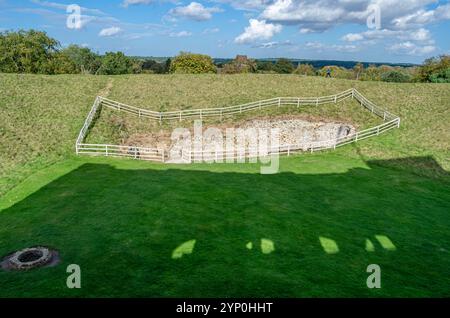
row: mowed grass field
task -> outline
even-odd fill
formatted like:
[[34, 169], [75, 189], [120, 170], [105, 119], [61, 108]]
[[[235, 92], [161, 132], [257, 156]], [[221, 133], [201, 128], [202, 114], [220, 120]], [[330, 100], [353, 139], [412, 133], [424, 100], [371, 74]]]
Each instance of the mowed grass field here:
[[[449, 125], [450, 85], [441, 84], [393, 84], [278, 75], [125, 76], [113, 77], [8, 75], [0, 74], [0, 256], [28, 246], [43, 245], [59, 249], [61, 257], [61, 265], [23, 273], [0, 271], [0, 297], [125, 297], [129, 296], [144, 297], [257, 297], [445, 297], [450, 295], [450, 196]], [[352, 87], [356, 88], [374, 102], [402, 118], [402, 127], [385, 135], [330, 152], [300, 155], [281, 159], [279, 175], [260, 175], [258, 164], [166, 165], [118, 159], [74, 157], [74, 141], [97, 93], [139, 107], [161, 110], [225, 106], [279, 96], [319, 96], [333, 94]], [[308, 109], [298, 114], [346, 120], [364, 120], [353, 105], [342, 104], [343, 112], [333, 106], [326, 110]], [[66, 266], [77, 263], [82, 269], [82, 289], [71, 290], [66, 287]], [[366, 286], [368, 264], [379, 264], [382, 270], [382, 289], [370, 290]], [[261, 114], [247, 113], [246, 118]]]

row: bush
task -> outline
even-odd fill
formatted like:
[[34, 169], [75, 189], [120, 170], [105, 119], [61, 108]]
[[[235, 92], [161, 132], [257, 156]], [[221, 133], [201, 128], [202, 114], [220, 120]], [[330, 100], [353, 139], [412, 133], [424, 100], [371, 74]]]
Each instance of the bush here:
[[450, 83], [450, 68], [446, 68], [448, 69], [442, 70], [440, 72], [432, 74], [429, 78], [431, 83]]
[[192, 74], [211, 73], [216, 73], [216, 68], [211, 57], [207, 55], [187, 53], [183, 52], [176, 57], [171, 61], [170, 66], [170, 73]]
[[294, 66], [290, 60], [283, 58], [279, 58], [273, 67], [273, 69], [276, 73], [283, 74], [289, 74], [293, 73], [294, 69], [295, 69]]
[[75, 74], [79, 73], [77, 66], [70, 57], [66, 54], [62, 52], [59, 52], [54, 54], [53, 58], [49, 61], [48, 66], [46, 73], [49, 74]]
[[273, 73], [274, 71], [274, 63], [273, 63], [269, 61], [257, 61], [256, 66], [258, 72], [265, 73]]
[[380, 81], [382, 72], [381, 68], [372, 65], [367, 68], [364, 71], [360, 79], [364, 81]]
[[234, 60], [229, 63], [225, 64], [222, 69], [222, 73], [227, 74], [252, 73], [255, 72], [257, 68], [255, 61], [247, 58], [247, 56], [242, 55], [238, 55]]
[[133, 73], [133, 63], [131, 59], [127, 57], [121, 52], [114, 53], [108, 51], [102, 59], [102, 64], [98, 72], [100, 74], [107, 75], [111, 75], [128, 74]]
[[298, 74], [308, 76], [312, 76], [316, 75], [316, 72], [313, 66], [309, 64], [299, 64], [297, 68], [294, 72], [296, 74]]
[[381, 79], [382, 81], [386, 82], [390, 82], [403, 83], [408, 82], [412, 79], [411, 78], [409, 75], [397, 70], [392, 70], [382, 74]]

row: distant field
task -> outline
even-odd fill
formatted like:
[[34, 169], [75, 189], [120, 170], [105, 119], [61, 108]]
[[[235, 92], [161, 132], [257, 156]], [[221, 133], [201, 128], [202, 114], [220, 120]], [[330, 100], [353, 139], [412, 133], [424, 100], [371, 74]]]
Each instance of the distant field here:
[[[59, 249], [62, 263], [56, 267], [21, 273], [0, 271], [0, 297], [125, 297], [129, 296], [144, 297], [270, 297], [450, 297], [450, 106], [450, 84], [392, 84], [377, 82], [361, 82], [289, 75], [141, 75], [111, 77], [15, 75], [0, 74], [0, 257], [27, 246], [44, 245]], [[334, 94], [352, 87], [356, 88], [374, 102], [402, 118], [402, 127], [384, 135], [332, 151], [281, 158], [279, 175], [260, 175], [258, 164], [221, 164], [167, 165], [120, 159], [79, 157], [74, 156], [74, 141], [97, 94], [135, 106], [161, 111], [179, 109], [226, 106], [280, 96], [320, 96]], [[371, 124], [374, 119], [350, 101], [341, 104], [302, 109], [296, 114]], [[119, 138], [111, 128], [115, 117], [125, 119], [132, 129], [146, 129], [145, 123], [103, 110], [90, 138], [97, 140]], [[382, 289], [370, 291], [365, 285], [367, 264], [379, 264], [382, 269]], [[82, 267], [82, 289], [70, 290], [65, 287], [67, 265], [74, 263]], [[289, 109], [268, 111], [265, 115], [285, 114]], [[242, 119], [264, 114], [247, 113]], [[148, 128], [161, 129], [156, 123]]]

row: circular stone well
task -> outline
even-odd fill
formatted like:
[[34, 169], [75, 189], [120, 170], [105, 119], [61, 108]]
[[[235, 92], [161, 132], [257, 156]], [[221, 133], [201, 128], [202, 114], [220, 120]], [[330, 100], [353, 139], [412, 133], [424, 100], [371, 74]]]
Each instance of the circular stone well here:
[[59, 261], [57, 252], [46, 247], [39, 246], [35, 247], [27, 248], [13, 253], [9, 255], [4, 258], [1, 264], [3, 269], [8, 270], [14, 270], [21, 271], [28, 270], [41, 267], [48, 266], [56, 265]]

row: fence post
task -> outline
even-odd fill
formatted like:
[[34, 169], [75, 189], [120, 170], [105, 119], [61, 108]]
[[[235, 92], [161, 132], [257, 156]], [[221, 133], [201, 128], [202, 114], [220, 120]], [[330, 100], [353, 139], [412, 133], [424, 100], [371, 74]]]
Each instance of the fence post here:
[[281, 98], [278, 98], [278, 107], [281, 107]]
[[386, 113], [384, 110], [383, 116], [383, 120], [386, 121]]
[[262, 101], [259, 101], [259, 109], [262, 109]]
[[179, 118], [180, 123], [182, 120], [182, 111], [180, 111]]
[[160, 111], [159, 116], [159, 120], [161, 126], [162, 123], [162, 114]]
[[300, 98], [298, 98], [297, 103], [297, 108], [301, 107], [300, 106]]
[[108, 145], [105, 146], [106, 156], [108, 156]]
[[290, 144], [288, 147], [288, 156], [290, 156]]
[[377, 137], [380, 133], [380, 128], [378, 125], [377, 130]]
[[137, 154], [138, 150], [137, 149], [139, 148], [135, 147], [135, 159], [137, 159]]
[[398, 126], [396, 127], [400, 128], [400, 124], [401, 120], [402, 119], [398, 118]]
[[337, 102], [337, 96], [336, 94], [334, 99], [335, 105]]
[[358, 142], [358, 133], [357, 131], [355, 141]]
[[316, 101], [316, 106], [318, 106], [319, 102], [319, 98], [317, 98]]

